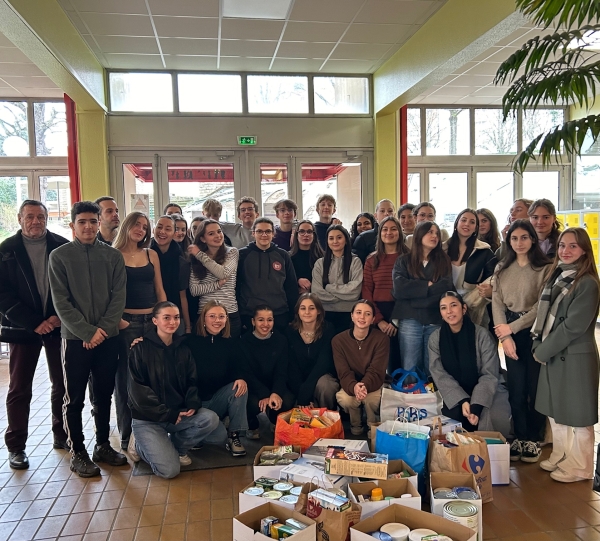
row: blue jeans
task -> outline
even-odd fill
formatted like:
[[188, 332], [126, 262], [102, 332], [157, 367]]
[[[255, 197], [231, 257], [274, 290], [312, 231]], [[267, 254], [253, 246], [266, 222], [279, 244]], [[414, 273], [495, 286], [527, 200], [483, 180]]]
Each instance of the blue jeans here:
[[142, 459], [150, 465], [155, 475], [166, 478], [172, 478], [178, 475], [180, 471], [179, 455], [185, 455], [192, 446], [203, 440], [210, 434], [217, 429], [220, 423], [217, 415], [213, 411], [201, 408], [191, 417], [185, 417], [177, 424], [156, 422], [134, 419], [132, 421], [132, 429], [136, 442], [136, 450]]
[[[214, 411], [220, 420], [229, 415], [229, 433], [244, 431], [248, 429], [246, 408], [248, 395], [247, 391], [243, 396], [235, 397], [235, 390], [232, 389], [233, 381], [215, 392], [211, 399], [202, 402], [202, 408]], [[227, 431], [223, 423], [220, 421], [218, 427], [209, 436], [204, 439], [205, 443], [220, 444], [226, 443], [227, 435]]]
[[402, 366], [405, 370], [412, 370], [416, 368], [421, 369], [425, 375], [430, 376], [429, 367], [428, 341], [431, 334], [441, 326], [434, 324], [424, 325], [418, 321], [413, 319], [405, 319], [399, 321], [398, 336], [401, 356]]

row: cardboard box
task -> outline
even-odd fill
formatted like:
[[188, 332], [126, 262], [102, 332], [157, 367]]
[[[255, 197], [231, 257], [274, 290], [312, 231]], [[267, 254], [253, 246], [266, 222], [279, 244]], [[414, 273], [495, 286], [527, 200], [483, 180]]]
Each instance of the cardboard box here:
[[303, 457], [312, 460], [317, 460], [323, 462], [325, 461], [325, 457], [329, 446], [333, 446], [358, 451], [369, 452], [369, 446], [367, 441], [363, 440], [326, 439], [319, 439], [308, 449], [302, 454]]
[[448, 536], [454, 541], [476, 541], [477, 535], [474, 531], [466, 527], [443, 518], [426, 512], [395, 504], [393, 504], [369, 517], [352, 526], [350, 530], [351, 536], [351, 541], [373, 541], [373, 537], [369, 535], [371, 532], [376, 531], [385, 524], [392, 522], [398, 522], [407, 525], [411, 530], [419, 528], [428, 528], [440, 534]]
[[404, 460], [399, 459], [395, 460], [388, 461], [388, 475], [395, 473], [400, 473], [405, 470], [406, 470], [411, 474], [410, 477], [406, 477], [414, 487], [418, 491], [418, 476], [414, 471]]
[[[370, 481], [361, 483], [350, 483], [348, 486], [348, 497], [351, 502], [359, 504], [362, 510], [361, 519], [362, 520], [371, 516], [382, 509], [391, 505], [396, 504], [420, 510], [421, 508], [421, 497], [417, 490], [407, 478], [401, 479]], [[372, 489], [378, 487], [382, 488], [384, 497], [393, 496], [394, 500], [387, 500], [371, 502], [360, 502], [357, 496], [370, 496]], [[409, 493], [411, 498], [401, 498], [400, 496]]]
[[434, 498], [433, 493], [434, 489], [444, 487], [451, 488], [459, 486], [464, 487], [470, 487], [479, 495], [479, 499], [475, 500], [469, 500], [469, 503], [473, 503], [479, 510], [478, 517], [478, 524], [477, 541], [483, 541], [482, 503], [480, 491], [477, 485], [474, 474], [464, 473], [433, 472], [430, 475], [430, 503], [431, 513], [439, 516], [443, 516], [443, 506], [448, 502], [454, 500], [448, 499], [438, 499]]
[[363, 477], [371, 479], [387, 479], [387, 474], [388, 462], [387, 455], [372, 453], [361, 453], [362, 457], [354, 459], [352, 456], [353, 452], [347, 455], [334, 449], [330, 448], [328, 455], [325, 459], [325, 472], [328, 474], [338, 474], [353, 477]]
[[510, 483], [510, 445], [500, 432], [486, 431], [476, 431], [475, 434], [484, 438], [492, 438], [499, 439], [504, 443], [500, 444], [488, 444], [488, 451], [490, 460], [492, 483], [494, 485]]
[[[324, 470], [307, 464], [298, 464], [294, 463], [285, 467], [280, 471], [279, 478], [288, 481], [301, 484], [314, 482], [323, 488], [338, 488], [345, 491], [348, 483], [352, 481], [352, 477], [337, 475], [329, 475], [325, 474]], [[322, 467], [324, 463], [317, 463]]]
[[[254, 481], [241, 490], [238, 495], [239, 507], [239, 514], [261, 505], [268, 501], [289, 509], [294, 509], [294, 505], [285, 503], [278, 500], [267, 500], [261, 496], [254, 496], [243, 493], [247, 489], [255, 486]], [[296, 486], [302, 486], [302, 483], [292, 483]]]
[[[438, 418], [441, 423], [441, 431], [443, 435], [449, 432], [454, 431], [459, 428], [462, 428], [462, 423], [451, 418], [441, 415], [440, 415], [436, 417], [427, 418], [419, 422], [420, 425], [429, 427], [433, 433], [434, 430], [433, 427], [435, 421], [437, 423]], [[435, 431], [438, 432], [439, 431], [439, 427], [436, 425]]]
[[[273, 446], [264, 446], [259, 450], [254, 459], [253, 474], [255, 480], [261, 477], [268, 477], [272, 478], [279, 479], [279, 473], [284, 466], [273, 465], [263, 466], [259, 465], [259, 458], [261, 454], [266, 451], [271, 451], [277, 447]], [[293, 446], [293, 451], [301, 454], [301, 448], [298, 446]]]
[[306, 529], [302, 530], [291, 537], [296, 541], [315, 541], [316, 537], [316, 525], [315, 521], [292, 510], [276, 505], [272, 502], [268, 502], [263, 505], [254, 508], [238, 515], [233, 518], [233, 541], [272, 541], [272, 538], [264, 535], [260, 532], [260, 525], [261, 519], [270, 516], [274, 516], [280, 519], [281, 523], [290, 518], [293, 518], [308, 525]]

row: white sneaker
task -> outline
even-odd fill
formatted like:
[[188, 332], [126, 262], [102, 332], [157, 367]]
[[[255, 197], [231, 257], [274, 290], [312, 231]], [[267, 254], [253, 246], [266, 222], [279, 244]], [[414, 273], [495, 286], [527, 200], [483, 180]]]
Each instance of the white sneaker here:
[[565, 483], [577, 482], [586, 480], [586, 479], [574, 476], [558, 468], [549, 475], [553, 480]]
[[191, 465], [192, 464], [192, 460], [187, 454], [185, 455], [179, 455], [179, 457], [180, 465], [185, 466]]
[[133, 434], [133, 432], [130, 437], [128, 447], [127, 446], [127, 451], [130, 457], [134, 462], [135, 463], [139, 462], [141, 459], [138, 453], [137, 452], [135, 445], [135, 438]]
[[544, 470], [549, 472], [553, 472], [558, 469], [558, 464], [555, 464], [548, 459], [540, 462], [540, 468]]

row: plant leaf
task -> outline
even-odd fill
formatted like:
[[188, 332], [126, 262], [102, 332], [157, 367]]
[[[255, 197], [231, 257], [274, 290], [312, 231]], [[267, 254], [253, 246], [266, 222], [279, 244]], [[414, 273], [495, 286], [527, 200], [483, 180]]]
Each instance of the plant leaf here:
[[547, 28], [552, 25], [563, 26], [569, 29], [576, 24], [580, 26], [586, 23], [595, 22], [600, 19], [600, 0], [516, 0], [517, 9], [527, 16], [537, 25]]

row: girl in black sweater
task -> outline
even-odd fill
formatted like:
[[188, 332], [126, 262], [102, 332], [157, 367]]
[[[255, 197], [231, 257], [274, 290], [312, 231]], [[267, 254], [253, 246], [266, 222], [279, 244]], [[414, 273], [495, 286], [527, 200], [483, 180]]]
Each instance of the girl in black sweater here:
[[340, 387], [339, 383], [333, 375], [335, 371], [331, 346], [331, 341], [335, 333], [332, 325], [324, 320], [325, 314], [323, 306], [317, 296], [311, 293], [301, 295], [295, 307], [295, 319], [285, 331], [289, 346], [289, 360], [288, 385], [295, 397], [295, 403], [302, 406], [308, 406], [324, 407], [330, 410], [336, 409], [337, 404], [335, 396]]
[[247, 437], [251, 439], [260, 439], [258, 415], [265, 412], [271, 422], [275, 423], [278, 414], [291, 409], [294, 403], [294, 397], [288, 389], [286, 384], [288, 372], [288, 344], [285, 336], [273, 330], [274, 322], [273, 310], [267, 306], [258, 306], [255, 310], [252, 318], [253, 332], [245, 333], [241, 339], [241, 346], [244, 377], [248, 384], [248, 399], [247, 403], [248, 425]]
[[315, 228], [311, 221], [302, 219], [294, 229], [292, 233], [292, 246], [289, 253], [295, 270], [298, 283], [298, 287], [301, 294], [310, 292], [311, 288], [312, 274], [313, 267], [317, 260], [323, 257], [324, 253], [318, 241]]
[[195, 361], [198, 375], [198, 388], [203, 407], [212, 410], [222, 419], [229, 416], [229, 431], [227, 432], [222, 422], [219, 427], [205, 442], [210, 443], [221, 443], [226, 440], [226, 448], [235, 456], [242, 456], [247, 453], [240, 440], [240, 432], [248, 430], [246, 413], [247, 399], [247, 384], [243, 378], [239, 364], [240, 353], [238, 340], [230, 337], [230, 325], [226, 309], [220, 302], [212, 300], [206, 303], [201, 312], [197, 326], [197, 336], [189, 336], [187, 342]]

